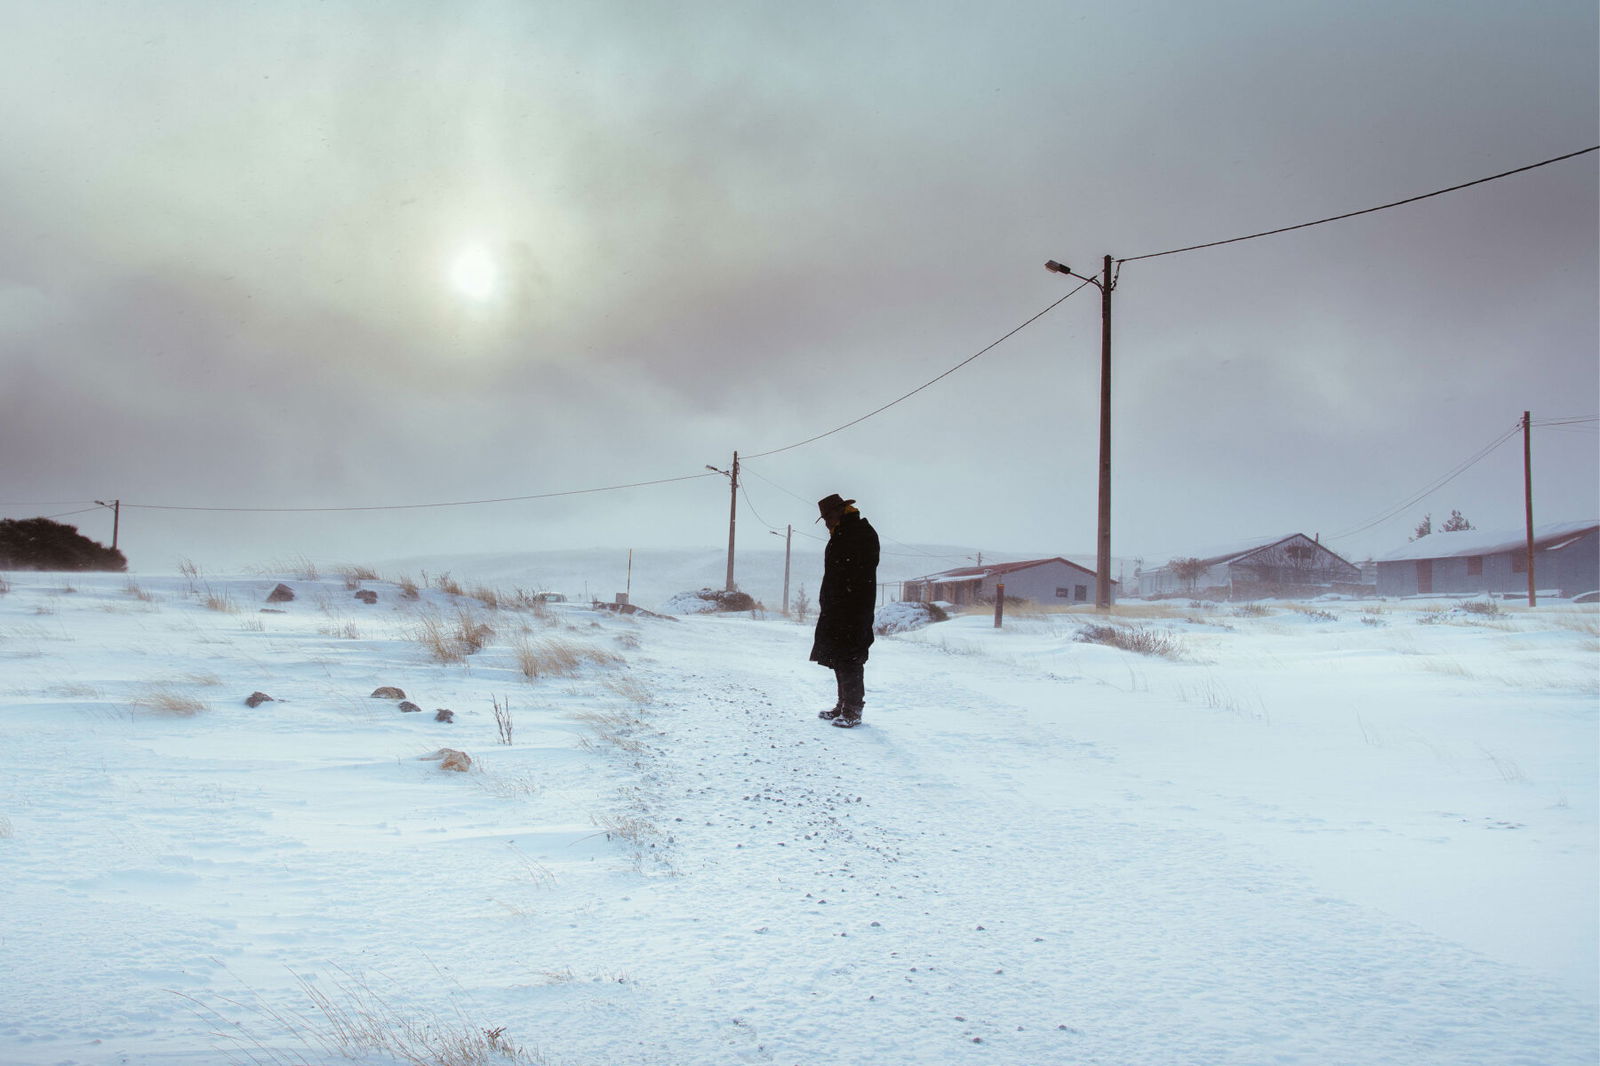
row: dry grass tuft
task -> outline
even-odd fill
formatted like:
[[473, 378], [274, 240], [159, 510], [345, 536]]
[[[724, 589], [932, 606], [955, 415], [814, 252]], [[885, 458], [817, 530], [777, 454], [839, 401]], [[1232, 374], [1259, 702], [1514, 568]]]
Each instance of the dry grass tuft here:
[[456, 596], [464, 595], [462, 587], [459, 582], [453, 579], [448, 571], [442, 573], [430, 579], [426, 571], [422, 571], [422, 580], [424, 585], [433, 587], [449, 595]]
[[410, 634], [411, 638], [423, 646], [434, 660], [443, 663], [464, 662], [467, 657], [480, 651], [494, 636], [494, 629], [479, 616], [465, 608], [458, 608], [454, 620], [448, 620], [436, 612], [431, 611], [420, 615], [417, 627]]
[[321, 579], [321, 571], [318, 565], [303, 554], [296, 554], [284, 559], [275, 560], [271, 566], [264, 568], [253, 568], [258, 572], [264, 574], [282, 574], [299, 581], [314, 582]]
[[375, 571], [367, 567], [352, 565], [341, 566], [337, 571], [343, 581], [345, 589], [353, 591], [363, 582], [380, 580]]
[[531, 680], [543, 677], [562, 677], [575, 675], [587, 663], [610, 665], [623, 661], [620, 655], [591, 646], [553, 637], [532, 638], [524, 636], [518, 639], [513, 649], [517, 665], [524, 676]]
[[595, 815], [591, 821], [610, 838], [620, 839], [636, 846], [648, 846], [661, 835], [658, 827], [646, 819], [627, 814]]
[[203, 701], [166, 687], [155, 687], [149, 692], [132, 700], [134, 705], [155, 713], [177, 717], [190, 717], [211, 709], [209, 705]]
[[654, 701], [650, 691], [634, 677], [626, 675], [606, 677], [602, 682], [605, 688], [636, 706], [645, 707]]
[[[488, 1027], [470, 1022], [458, 1008], [449, 1014], [418, 1018], [395, 1005], [404, 990], [395, 989], [385, 995], [375, 991], [364, 977], [340, 969], [332, 981], [295, 975], [311, 1009], [303, 1011], [273, 1007], [260, 997], [221, 999], [216, 1007], [181, 993], [215, 1035], [233, 1042], [235, 1054], [258, 1066], [287, 1066], [292, 1063], [344, 1061], [381, 1061], [416, 1066], [538, 1066], [547, 1060], [512, 1043], [504, 1026]], [[298, 1045], [305, 1050], [283, 1051], [286, 1045]], [[246, 1020], [229, 1016], [244, 1010]]]
[[237, 613], [239, 609], [227, 592], [215, 592], [207, 587], [202, 603], [207, 609], [223, 613]]
[[1099, 644], [1134, 653], [1161, 657], [1175, 660], [1183, 657], [1184, 651], [1180, 642], [1172, 634], [1142, 626], [1130, 626], [1087, 624], [1081, 628], [1075, 638], [1076, 642]]
[[513, 743], [514, 723], [510, 709], [509, 700], [503, 705], [498, 698], [493, 698], [493, 709], [500, 743], [508, 746]]

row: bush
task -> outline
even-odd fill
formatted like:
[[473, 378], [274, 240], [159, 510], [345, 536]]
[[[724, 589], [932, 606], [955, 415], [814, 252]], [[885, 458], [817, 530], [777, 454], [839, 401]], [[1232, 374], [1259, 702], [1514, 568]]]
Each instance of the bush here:
[[1077, 642], [1099, 644], [1118, 648], [1125, 651], [1174, 659], [1180, 658], [1183, 653], [1182, 645], [1170, 634], [1140, 626], [1131, 627], [1097, 624], [1089, 624], [1082, 627], [1075, 638]]
[[41, 518], [0, 520], [0, 569], [71, 571], [127, 571], [127, 560], [119, 550], [106, 547], [79, 534], [76, 527]]
[[740, 591], [728, 591], [702, 587], [699, 591], [681, 593], [673, 597], [661, 608], [667, 614], [690, 614], [752, 611], [760, 606], [754, 598]]
[[874, 616], [873, 633], [883, 635], [913, 631], [933, 623], [947, 621], [949, 616], [941, 607], [933, 603], [904, 601], [887, 604], [877, 609]]

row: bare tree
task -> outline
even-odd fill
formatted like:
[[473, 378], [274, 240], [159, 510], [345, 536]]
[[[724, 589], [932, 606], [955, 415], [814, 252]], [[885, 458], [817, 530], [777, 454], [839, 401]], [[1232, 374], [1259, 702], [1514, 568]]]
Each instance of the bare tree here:
[[794, 596], [791, 608], [794, 619], [799, 623], [804, 624], [807, 618], [811, 605], [809, 598], [805, 589], [801, 587]]
[[1194, 590], [1196, 581], [1207, 569], [1207, 561], [1194, 557], [1178, 557], [1169, 561], [1168, 568], [1179, 579], [1185, 581], [1191, 594]]

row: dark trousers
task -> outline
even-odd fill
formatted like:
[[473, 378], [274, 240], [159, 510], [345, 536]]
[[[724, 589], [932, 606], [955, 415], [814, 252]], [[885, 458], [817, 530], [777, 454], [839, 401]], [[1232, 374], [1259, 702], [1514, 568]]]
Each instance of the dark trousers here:
[[859, 716], [864, 704], [865, 697], [864, 680], [864, 663], [843, 663], [834, 667], [838, 691], [838, 705], [841, 709]]

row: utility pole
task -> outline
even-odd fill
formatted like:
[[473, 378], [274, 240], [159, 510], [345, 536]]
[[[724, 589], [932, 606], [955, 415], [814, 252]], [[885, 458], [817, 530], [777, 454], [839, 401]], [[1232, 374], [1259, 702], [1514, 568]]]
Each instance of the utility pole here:
[[112, 549], [117, 551], [118, 547], [120, 520], [120, 498], [108, 503], [96, 500], [96, 504], [103, 507], [108, 507], [112, 509], [114, 514], [113, 525], [113, 538]]
[[1111, 605], [1109, 569], [1111, 564], [1111, 380], [1113, 266], [1111, 255], [1105, 255], [1103, 267], [1103, 278], [1100, 285], [1102, 300], [1102, 347], [1101, 364], [1097, 560], [1097, 609], [1108, 610]]
[[707, 464], [706, 469], [730, 477], [730, 511], [725, 591], [730, 592], [735, 591], [734, 572], [736, 522], [739, 462], [738, 454], [735, 450], [730, 470], [723, 470]]
[[1112, 293], [1115, 287], [1112, 256], [1106, 255], [1103, 260], [1103, 272], [1099, 278], [1078, 275], [1065, 265], [1053, 260], [1045, 264], [1047, 270], [1076, 277], [1097, 287], [1101, 291], [1102, 323], [1097, 536], [1096, 609], [1107, 610], [1111, 605], [1110, 581], [1111, 549], [1111, 363], [1112, 339]]
[[[790, 592], [791, 556], [792, 534], [793, 528], [791, 524], [786, 527], [785, 538], [786, 542], [783, 593], [783, 613], [787, 617], [789, 613]], [[772, 531], [775, 536], [776, 531]]]
[[1533, 607], [1537, 605], [1535, 567], [1535, 542], [1531, 472], [1531, 412], [1525, 410], [1523, 420], [1525, 493], [1526, 542], [1526, 566], [1528, 586], [1528, 606]]
[[731, 592], [735, 590], [734, 571], [736, 520], [739, 470], [738, 452], [734, 451], [730, 479], [730, 509], [726, 583], [726, 591]]

